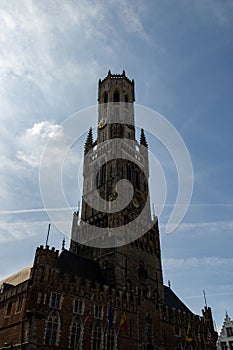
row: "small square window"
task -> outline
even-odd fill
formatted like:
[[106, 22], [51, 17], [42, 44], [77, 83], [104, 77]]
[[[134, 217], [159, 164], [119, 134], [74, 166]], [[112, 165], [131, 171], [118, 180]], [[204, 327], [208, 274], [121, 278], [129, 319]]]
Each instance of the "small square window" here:
[[79, 314], [81, 314], [82, 315], [84, 311], [84, 302], [81, 300], [75, 299], [73, 305], [73, 312]]
[[95, 305], [94, 308], [94, 318], [101, 319], [102, 319], [102, 307], [98, 305]]
[[53, 292], [51, 294], [50, 303], [50, 307], [56, 308], [59, 309], [61, 308], [61, 294], [60, 294]]

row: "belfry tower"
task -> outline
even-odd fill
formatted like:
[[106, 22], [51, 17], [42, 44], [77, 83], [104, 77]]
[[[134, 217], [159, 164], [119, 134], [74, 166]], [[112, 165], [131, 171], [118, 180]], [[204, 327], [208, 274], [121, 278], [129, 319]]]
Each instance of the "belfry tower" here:
[[[154, 295], [157, 301], [162, 301], [164, 297], [159, 234], [157, 220], [151, 213], [148, 180], [149, 176], [148, 155], [148, 145], [143, 129], [138, 143], [135, 136], [134, 105], [135, 98], [134, 80], [130, 80], [125, 74], [113, 74], [109, 71], [107, 77], [99, 81], [98, 92], [98, 116], [97, 137], [94, 141], [91, 127], [87, 136], [84, 148], [83, 181], [83, 195], [80, 219], [78, 211], [73, 215], [72, 238], [70, 249], [73, 253], [84, 256], [99, 262], [105, 274], [107, 284], [119, 288], [139, 289], [142, 293]], [[96, 229], [102, 229], [108, 233], [104, 236], [93, 237]], [[124, 207], [119, 207], [116, 203], [122, 195]], [[127, 196], [130, 191], [129, 184], [131, 184], [132, 195], [131, 200], [127, 202]], [[114, 231], [117, 227], [119, 233], [114, 237]], [[110, 240], [112, 234], [116, 243]], [[126, 181], [120, 186], [122, 179]], [[150, 228], [143, 232], [145, 227]]]

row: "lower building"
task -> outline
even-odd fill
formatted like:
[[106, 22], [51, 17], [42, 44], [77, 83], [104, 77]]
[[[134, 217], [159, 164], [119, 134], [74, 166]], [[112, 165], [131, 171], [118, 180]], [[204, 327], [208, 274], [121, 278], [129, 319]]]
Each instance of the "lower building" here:
[[229, 317], [227, 311], [225, 317], [217, 343], [217, 349], [220, 350], [233, 350], [233, 320]]
[[[141, 291], [128, 289], [118, 290], [108, 286], [105, 282], [104, 273], [97, 262], [76, 255], [65, 249], [60, 251], [41, 246], [37, 248], [33, 265], [21, 271], [1, 282], [0, 307], [0, 349], [67, 349], [98, 350], [103, 349], [110, 350], [139, 349], [143, 350], [162, 349], [170, 350], [179, 349], [213, 349], [216, 333], [213, 327], [211, 309], [206, 307], [202, 311], [202, 316], [194, 315], [168, 286], [164, 286], [164, 300], [162, 304], [156, 300], [155, 295], [150, 295], [146, 289]], [[214, 340], [209, 339], [209, 332]]]

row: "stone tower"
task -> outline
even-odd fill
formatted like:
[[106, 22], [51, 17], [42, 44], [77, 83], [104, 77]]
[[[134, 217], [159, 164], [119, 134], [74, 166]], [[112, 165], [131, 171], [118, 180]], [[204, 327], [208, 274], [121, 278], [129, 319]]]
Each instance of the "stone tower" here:
[[[130, 80], [125, 74], [113, 74], [109, 71], [107, 77], [99, 81], [98, 92], [98, 111], [97, 136], [95, 141], [93, 137], [92, 128], [90, 128], [84, 147], [83, 182], [83, 196], [80, 219], [78, 212], [74, 213], [72, 231], [72, 237], [70, 249], [73, 253], [98, 261], [104, 270], [106, 280], [109, 285], [121, 289], [138, 290], [138, 294], [153, 295], [156, 300], [161, 302], [164, 298], [159, 233], [157, 219], [151, 215], [148, 181], [149, 176], [148, 155], [148, 144], [143, 130], [141, 130], [140, 141], [138, 142], [135, 135], [134, 108], [135, 95], [134, 86], [134, 80]], [[119, 210], [116, 204], [117, 198], [127, 196], [129, 182], [131, 186], [132, 194], [129, 204], [123, 197], [128, 204]], [[105, 237], [101, 235], [96, 238], [94, 234], [96, 229], [102, 229], [107, 233]], [[127, 180], [126, 185], [120, 186], [121, 180]], [[117, 228], [118, 234], [111, 233]], [[143, 231], [147, 226], [149, 230]], [[135, 220], [140, 216], [140, 221]]]

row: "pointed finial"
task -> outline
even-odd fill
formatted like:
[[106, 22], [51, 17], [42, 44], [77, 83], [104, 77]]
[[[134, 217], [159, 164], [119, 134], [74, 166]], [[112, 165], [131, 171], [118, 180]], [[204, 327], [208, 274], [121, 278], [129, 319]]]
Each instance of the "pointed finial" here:
[[112, 75], [111, 74], [111, 70], [108, 71], [108, 76]]
[[148, 144], [145, 136], [144, 131], [145, 130], [141, 129], [140, 144], [146, 147], [148, 147]]
[[121, 75], [125, 76], [125, 70], [123, 70], [123, 74]]
[[93, 137], [92, 128], [90, 127], [86, 140], [84, 147], [84, 153], [87, 154], [89, 150], [93, 147]]
[[155, 207], [154, 203], [152, 203], [152, 207], [153, 217], [154, 221], [156, 218], [155, 211]]
[[65, 248], [65, 238], [63, 238], [62, 243], [62, 250], [66, 249]]

